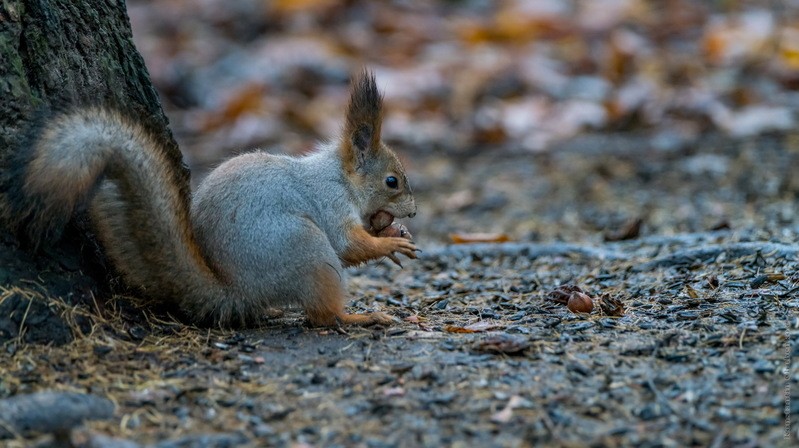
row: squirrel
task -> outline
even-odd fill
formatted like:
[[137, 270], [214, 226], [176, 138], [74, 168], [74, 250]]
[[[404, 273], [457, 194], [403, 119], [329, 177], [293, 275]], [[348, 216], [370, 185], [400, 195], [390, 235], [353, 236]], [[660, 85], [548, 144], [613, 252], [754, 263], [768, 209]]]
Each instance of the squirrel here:
[[213, 170], [191, 196], [184, 193], [188, 187], [168, 158], [165, 146], [141, 124], [116, 109], [107, 107], [79, 107], [47, 118], [21, 153], [10, 180], [0, 187], [0, 216], [13, 229], [25, 229], [34, 243], [58, 234], [75, 213], [85, 207], [94, 231], [110, 261], [128, 285], [138, 288], [146, 297], [177, 306], [195, 323], [225, 327], [253, 326], [289, 306], [302, 307], [311, 326], [390, 324], [395, 319], [385, 313], [350, 314], [345, 312], [346, 290], [341, 273], [343, 268], [386, 257], [399, 264], [398, 253], [414, 260], [418, 249], [410, 239], [399, 237], [378, 237], [368, 226], [370, 216], [387, 213], [397, 218], [416, 216], [415, 199], [399, 158], [381, 139], [383, 100], [373, 74], [365, 70], [354, 79], [341, 136], [301, 158], [255, 151], [231, 158]]

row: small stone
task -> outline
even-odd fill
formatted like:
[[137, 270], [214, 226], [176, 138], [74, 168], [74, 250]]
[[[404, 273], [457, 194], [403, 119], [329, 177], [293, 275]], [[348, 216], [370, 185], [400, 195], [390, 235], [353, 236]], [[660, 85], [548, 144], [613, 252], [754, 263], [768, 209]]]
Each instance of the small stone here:
[[0, 438], [21, 434], [25, 435], [68, 431], [87, 420], [108, 419], [112, 417], [114, 412], [114, 405], [110, 400], [92, 395], [69, 392], [54, 392], [49, 391], [25, 395], [19, 395], [0, 400], [0, 416], [3, 416], [3, 425], [0, 425]]

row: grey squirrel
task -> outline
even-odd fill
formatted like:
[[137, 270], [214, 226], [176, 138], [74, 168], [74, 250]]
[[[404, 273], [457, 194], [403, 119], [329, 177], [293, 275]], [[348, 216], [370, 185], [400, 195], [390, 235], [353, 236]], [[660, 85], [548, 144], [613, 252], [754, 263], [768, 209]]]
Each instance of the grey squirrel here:
[[79, 207], [85, 206], [94, 229], [108, 257], [127, 284], [140, 288], [145, 296], [178, 305], [194, 322], [223, 326], [244, 326], [256, 324], [275, 310], [294, 305], [303, 308], [311, 325], [391, 323], [394, 319], [384, 313], [354, 314], [345, 313], [346, 291], [341, 274], [343, 268], [387, 256], [399, 265], [397, 254], [416, 259], [416, 244], [403, 237], [379, 237], [367, 230], [370, 217], [380, 213], [402, 218], [416, 215], [414, 196], [398, 157], [381, 139], [382, 99], [373, 75], [365, 70], [354, 80], [341, 136], [304, 157], [292, 157], [256, 152], [236, 156], [213, 170], [201, 184], [188, 204], [182, 191], [186, 187], [168, 161], [164, 147], [142, 125], [112, 108], [98, 107], [76, 108], [49, 117], [24, 151], [24, 161], [14, 168], [13, 189], [6, 185], [0, 215], [11, 228], [25, 228], [35, 242], [60, 231]]

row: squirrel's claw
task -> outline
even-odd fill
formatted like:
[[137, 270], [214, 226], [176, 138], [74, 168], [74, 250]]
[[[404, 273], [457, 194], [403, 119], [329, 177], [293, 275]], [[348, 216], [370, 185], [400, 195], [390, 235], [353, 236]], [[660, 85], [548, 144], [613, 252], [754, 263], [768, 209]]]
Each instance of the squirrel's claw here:
[[397, 265], [401, 268], [403, 268], [403, 267], [399, 259], [396, 255], [392, 254], [388, 254], [387, 257]]

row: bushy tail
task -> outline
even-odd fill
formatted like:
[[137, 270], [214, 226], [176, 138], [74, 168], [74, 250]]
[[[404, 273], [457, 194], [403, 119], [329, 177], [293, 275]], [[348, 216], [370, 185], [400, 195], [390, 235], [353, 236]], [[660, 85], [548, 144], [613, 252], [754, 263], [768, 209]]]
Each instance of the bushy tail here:
[[195, 240], [190, 222], [187, 183], [181, 176], [161, 143], [140, 125], [115, 111], [102, 108], [82, 108], [48, 117], [33, 129], [25, 147], [20, 147], [0, 180], [0, 215], [10, 226], [28, 234], [34, 243], [58, 236], [78, 208], [88, 209], [92, 223], [105, 250], [117, 269], [130, 285], [142, 288], [148, 296], [176, 300], [183, 305], [197, 297], [220, 296], [220, 274], [210, 267]]
[[58, 116], [40, 117], [34, 120], [21, 144], [10, 154], [0, 175], [0, 217], [10, 229], [27, 236], [36, 245], [47, 240], [57, 239], [78, 206], [83, 205], [102, 174], [110, 152], [107, 147], [93, 145], [89, 148], [75, 147], [80, 141], [80, 135], [93, 128], [88, 116], [80, 110], [73, 114]]

